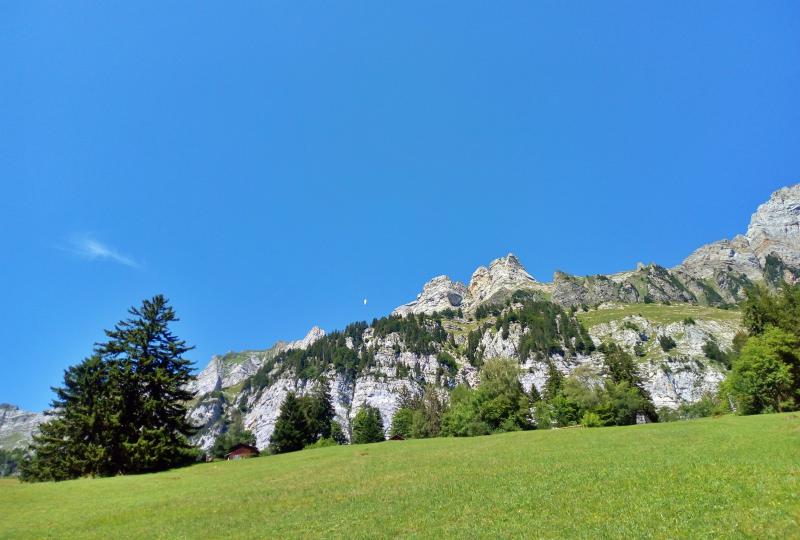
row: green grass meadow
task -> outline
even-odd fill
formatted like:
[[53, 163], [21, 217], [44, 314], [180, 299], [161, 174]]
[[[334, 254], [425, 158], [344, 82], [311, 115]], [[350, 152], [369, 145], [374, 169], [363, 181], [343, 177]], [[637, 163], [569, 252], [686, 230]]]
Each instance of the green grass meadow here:
[[800, 413], [742, 417], [731, 416], [673, 423], [623, 427], [522, 432], [465, 439], [412, 440], [327, 448], [233, 462], [216, 462], [158, 474], [40, 484], [22, 484], [13, 479], [0, 482], [0, 538], [298, 538], [321, 537], [358, 538], [421, 537], [503, 538], [800, 538]]
[[657, 304], [622, 304], [617, 306], [605, 309], [596, 309], [586, 312], [578, 312], [577, 317], [585, 326], [590, 327], [600, 324], [622, 319], [627, 316], [639, 315], [652, 322], [659, 324], [668, 324], [681, 321], [687, 318], [692, 318], [698, 320], [713, 320], [724, 322], [739, 323], [741, 319], [741, 312], [734, 310], [725, 310], [711, 307], [686, 304], [675, 304], [671, 305]]

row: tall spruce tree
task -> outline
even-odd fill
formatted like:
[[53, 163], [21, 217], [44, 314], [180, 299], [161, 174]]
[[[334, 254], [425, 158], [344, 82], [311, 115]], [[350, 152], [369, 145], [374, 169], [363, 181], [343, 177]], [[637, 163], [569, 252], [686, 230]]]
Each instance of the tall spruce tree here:
[[302, 409], [300, 401], [293, 392], [289, 392], [281, 406], [274, 430], [270, 438], [269, 448], [272, 453], [282, 453], [300, 450], [307, 444], [308, 438], [308, 428], [307, 417]]
[[84, 476], [103, 476], [161, 470], [191, 462], [197, 454], [187, 440], [194, 430], [186, 419], [186, 402], [194, 396], [184, 388], [191, 379], [190, 362], [182, 356], [191, 349], [170, 331], [169, 324], [178, 320], [164, 296], [158, 295], [129, 310], [131, 317], [117, 324], [114, 329], [106, 332], [110, 340], [96, 346], [94, 355], [65, 371], [64, 386], [54, 389], [56, 396], [52, 403], [51, 420], [43, 424], [32, 445], [33, 457], [22, 466], [22, 478], [30, 481], [59, 480]]
[[118, 323], [113, 330], [106, 331], [109, 341], [98, 346], [97, 351], [111, 367], [121, 399], [120, 418], [122, 438], [119, 460], [125, 472], [145, 472], [165, 469], [192, 461], [197, 454], [187, 440], [194, 430], [186, 417], [186, 402], [194, 396], [184, 388], [192, 378], [191, 362], [182, 356], [192, 349], [174, 335], [169, 328], [169, 324], [179, 320], [163, 294], [143, 302], [141, 307], [129, 309], [131, 317]]
[[332, 425], [335, 415], [335, 413], [327, 383], [323, 378], [310, 395], [301, 398], [302, 407], [306, 416], [307, 424], [307, 443], [310, 444], [315, 442], [321, 438], [330, 438]]

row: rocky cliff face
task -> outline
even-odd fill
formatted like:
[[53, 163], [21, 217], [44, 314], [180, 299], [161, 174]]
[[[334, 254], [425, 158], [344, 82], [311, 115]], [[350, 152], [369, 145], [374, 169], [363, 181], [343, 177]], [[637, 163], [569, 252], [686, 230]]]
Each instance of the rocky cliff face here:
[[45, 420], [45, 416], [41, 413], [30, 412], [22, 410], [15, 406], [8, 404], [0, 404], [0, 449], [9, 449], [25, 447], [30, 442], [33, 435], [37, 430], [39, 425]]

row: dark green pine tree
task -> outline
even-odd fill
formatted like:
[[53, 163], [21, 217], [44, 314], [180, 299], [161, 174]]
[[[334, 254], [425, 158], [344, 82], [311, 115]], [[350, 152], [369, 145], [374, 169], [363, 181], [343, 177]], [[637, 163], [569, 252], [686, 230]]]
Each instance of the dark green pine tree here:
[[120, 425], [121, 445], [115, 447], [115, 462], [121, 465], [121, 472], [149, 472], [186, 464], [195, 459], [197, 452], [189, 443], [188, 437], [196, 431], [186, 418], [186, 402], [194, 396], [184, 388], [192, 378], [190, 361], [182, 356], [192, 349], [170, 331], [169, 324], [179, 320], [164, 296], [158, 295], [143, 302], [141, 307], [129, 309], [131, 317], [118, 323], [113, 330], [106, 331], [109, 341], [97, 346], [97, 351], [111, 367], [111, 377], [120, 399]]
[[556, 367], [552, 361], [548, 361], [548, 372], [544, 390], [544, 396], [545, 400], [552, 400], [561, 393], [564, 378], [560, 371]]
[[110, 341], [97, 345], [93, 356], [66, 370], [63, 387], [55, 388], [56, 397], [52, 403], [51, 420], [43, 424], [31, 447], [33, 457], [23, 465], [22, 476], [26, 481], [59, 480], [84, 476], [100, 476], [161, 470], [191, 462], [198, 453], [187, 441], [194, 430], [186, 419], [186, 402], [194, 396], [184, 388], [191, 379], [190, 364], [183, 356], [191, 348], [172, 334], [168, 324], [178, 320], [165, 298], [159, 295], [130, 310], [131, 317], [117, 324], [113, 330], [105, 331]]
[[383, 441], [385, 440], [384, 427], [380, 411], [375, 407], [367, 405], [359, 410], [353, 421], [353, 429], [352, 440], [353, 444], [360, 444]]
[[272, 453], [281, 453], [290, 452], [303, 449], [308, 441], [308, 427], [307, 418], [299, 400], [293, 392], [289, 392], [281, 406], [274, 430], [270, 439], [270, 443], [269, 448]]
[[53, 389], [56, 395], [51, 404], [52, 410], [46, 413], [53, 418], [41, 425], [31, 445], [32, 457], [23, 463], [21, 469], [21, 479], [28, 481], [55, 481], [84, 476], [102, 476], [114, 474], [122, 470], [116, 462], [114, 448], [119, 444], [119, 397], [110, 385], [111, 374], [108, 365], [97, 354], [68, 369], [64, 373], [64, 385]]
[[331, 429], [335, 414], [328, 386], [326, 381], [322, 380], [310, 395], [302, 398], [304, 411], [306, 415], [308, 431], [307, 443], [310, 444], [315, 442], [321, 438], [331, 438]]

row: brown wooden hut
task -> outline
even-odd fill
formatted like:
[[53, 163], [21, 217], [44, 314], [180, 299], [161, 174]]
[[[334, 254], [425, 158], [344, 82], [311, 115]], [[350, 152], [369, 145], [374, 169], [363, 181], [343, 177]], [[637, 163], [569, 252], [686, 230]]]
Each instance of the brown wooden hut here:
[[243, 459], [244, 458], [256, 457], [259, 455], [259, 451], [257, 447], [251, 445], [240, 443], [231, 448], [230, 452], [225, 456], [227, 460]]

